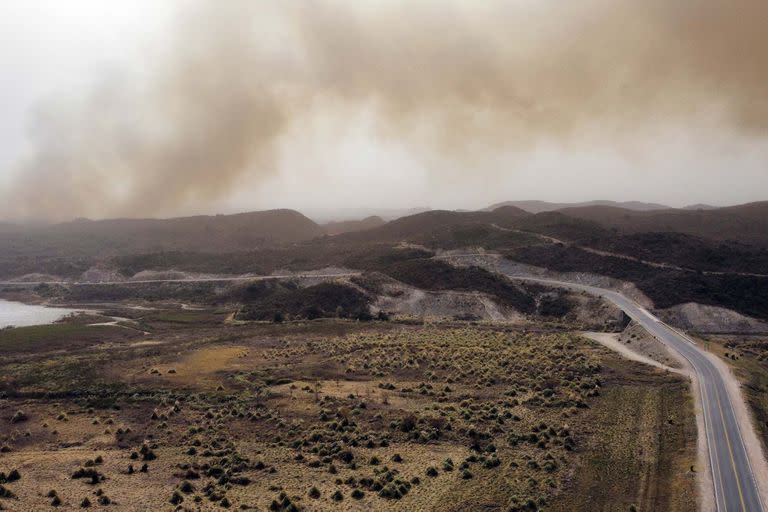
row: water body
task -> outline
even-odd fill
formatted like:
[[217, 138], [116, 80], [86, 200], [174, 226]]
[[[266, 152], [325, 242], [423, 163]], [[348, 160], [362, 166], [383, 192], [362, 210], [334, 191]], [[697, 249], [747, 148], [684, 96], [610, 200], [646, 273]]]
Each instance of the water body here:
[[25, 326], [49, 324], [54, 322], [78, 310], [62, 308], [57, 308], [35, 305], [29, 305], [17, 302], [8, 301], [0, 299], [0, 328], [11, 326]]

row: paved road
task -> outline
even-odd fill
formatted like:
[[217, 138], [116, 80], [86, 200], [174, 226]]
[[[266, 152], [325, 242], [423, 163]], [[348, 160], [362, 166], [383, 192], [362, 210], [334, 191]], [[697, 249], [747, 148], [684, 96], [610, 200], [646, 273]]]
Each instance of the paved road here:
[[[753, 512], [764, 511], [739, 425], [722, 375], [719, 370], [690, 338], [666, 325], [638, 304], [618, 292], [596, 287], [550, 279], [508, 276], [512, 279], [538, 282], [587, 292], [602, 297], [616, 305], [658, 339], [687, 359], [698, 376], [710, 460], [715, 491], [716, 511], [721, 512]], [[153, 280], [95, 283], [48, 283], [80, 285], [154, 283], [169, 282], [197, 282], [242, 281], [304, 277], [347, 277], [358, 273], [344, 274], [304, 274], [289, 276], [262, 276], [217, 278]], [[26, 285], [33, 286], [39, 283], [0, 283], [0, 285]], [[750, 424], [742, 428], [752, 428]]]
[[722, 374], [706, 355], [704, 349], [699, 348], [693, 340], [668, 326], [632, 300], [617, 292], [596, 287], [547, 279], [508, 276], [513, 279], [539, 282], [587, 292], [604, 298], [617, 306], [659, 340], [686, 358], [698, 376], [708, 448], [715, 490], [716, 511], [721, 512], [758, 512], [764, 510], [740, 429], [753, 427], [749, 425], [739, 425]]

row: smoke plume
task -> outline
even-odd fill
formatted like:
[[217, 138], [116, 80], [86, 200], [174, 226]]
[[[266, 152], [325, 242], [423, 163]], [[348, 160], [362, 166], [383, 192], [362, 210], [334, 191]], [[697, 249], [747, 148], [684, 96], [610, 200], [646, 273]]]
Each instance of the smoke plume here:
[[32, 126], [34, 152], [25, 160], [0, 209], [1, 217], [147, 216], [204, 206], [228, 194], [244, 179], [267, 178], [279, 171], [278, 154], [287, 134], [315, 115], [341, 123], [355, 112], [366, 108], [373, 113], [378, 136], [402, 142], [415, 152], [460, 160], [502, 151], [523, 151], [543, 139], [574, 143], [584, 139], [613, 143], [672, 124], [695, 124], [700, 118], [715, 119], [725, 132], [749, 138], [768, 135], [768, 3], [764, 0], [662, 0], [502, 1], [348, 2], [325, 0], [309, 2], [264, 2], [229, 0], [225, 2], [186, 2], [166, 46], [149, 55], [144, 76], [107, 77], [84, 97], [39, 115]]

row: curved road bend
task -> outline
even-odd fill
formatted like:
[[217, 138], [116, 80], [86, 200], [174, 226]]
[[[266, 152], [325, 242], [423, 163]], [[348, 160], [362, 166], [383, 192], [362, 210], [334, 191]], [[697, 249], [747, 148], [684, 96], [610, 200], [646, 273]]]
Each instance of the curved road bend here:
[[[507, 276], [511, 279], [533, 281], [587, 292], [604, 298], [618, 307], [660, 341], [679, 353], [689, 361], [698, 378], [715, 494], [716, 511], [721, 512], [756, 512], [765, 510], [762, 504], [753, 471], [748, 458], [745, 445], [723, 377], [717, 368], [700, 348], [689, 338], [668, 326], [632, 300], [617, 292], [596, 287], [548, 279]], [[752, 428], [750, 424], [743, 428]]]
[[[716, 510], [720, 512], [756, 512], [764, 510], [738, 422], [723, 378], [718, 369], [692, 340], [668, 326], [632, 300], [617, 292], [597, 287], [548, 279], [507, 275], [511, 279], [538, 282], [581, 291], [602, 297], [618, 307], [660, 341], [679, 353], [689, 361], [698, 377], [709, 454], [714, 485]], [[341, 277], [358, 274], [347, 274], [275, 276], [259, 276], [220, 278], [151, 280], [108, 283], [65, 283], [76, 285], [120, 284], [160, 282], [240, 281], [274, 279], [297, 277]], [[39, 283], [0, 283], [11, 285], [30, 285], [43, 284]]]

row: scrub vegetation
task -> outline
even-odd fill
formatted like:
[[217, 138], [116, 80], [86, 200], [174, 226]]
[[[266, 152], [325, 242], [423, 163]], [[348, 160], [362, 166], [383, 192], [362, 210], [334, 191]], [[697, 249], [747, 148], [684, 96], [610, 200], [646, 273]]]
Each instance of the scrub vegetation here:
[[[355, 510], [474, 510], [489, 507], [505, 510], [583, 510], [586, 493], [611, 510], [693, 510], [691, 456], [696, 436], [687, 391], [679, 378], [620, 359], [568, 330], [483, 326], [458, 321], [428, 326], [394, 321], [361, 322], [344, 319], [226, 324], [227, 310], [121, 310], [149, 334], [126, 336], [77, 323], [79, 329], [101, 332], [98, 339], [86, 337], [62, 356], [58, 345], [41, 342], [23, 347], [1, 362], [0, 439], [0, 473], [4, 473], [2, 505], [10, 510], [43, 510], [51, 508], [109, 507], [116, 510], [152, 509]], [[635, 470], [649, 476], [638, 481]], [[633, 457], [642, 445], [644, 457]]]

